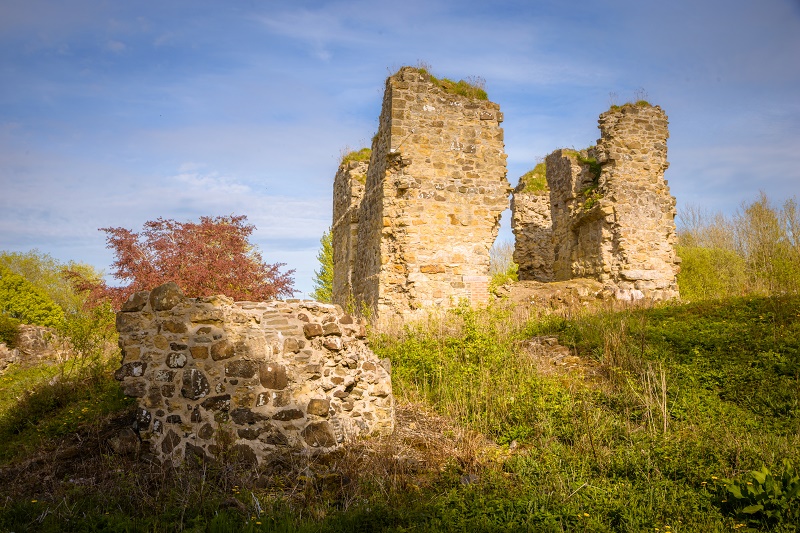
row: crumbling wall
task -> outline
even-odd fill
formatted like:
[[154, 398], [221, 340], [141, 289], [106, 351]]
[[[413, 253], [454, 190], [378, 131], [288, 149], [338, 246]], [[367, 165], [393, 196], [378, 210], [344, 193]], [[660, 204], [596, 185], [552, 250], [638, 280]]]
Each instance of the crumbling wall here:
[[425, 73], [405, 66], [387, 80], [378, 132], [373, 142], [365, 193], [359, 209], [357, 251], [352, 277], [354, 298], [379, 314], [407, 316], [420, 309], [455, 306], [464, 298], [477, 305], [488, 302], [489, 250], [497, 235], [501, 213], [507, 206], [510, 187], [506, 179], [506, 156], [503, 149], [502, 115], [497, 104], [447, 92]]
[[126, 395], [138, 398], [137, 427], [144, 442], [159, 459], [179, 462], [186, 456], [214, 457], [228, 449], [253, 463], [285, 450], [330, 451], [356, 435], [391, 433], [394, 422], [394, 406], [389, 372], [366, 346], [364, 322], [343, 313], [340, 307], [308, 301], [234, 302], [227, 297], [185, 298], [174, 282], [132, 295], [118, 314], [116, 324], [123, 353], [122, 365], [115, 374]]
[[[668, 166], [666, 141], [668, 137], [667, 117], [660, 107], [642, 103], [614, 107], [599, 117], [601, 136], [597, 146], [580, 152], [566, 149], [556, 150], [546, 158], [546, 174], [550, 195], [553, 252], [552, 279], [558, 281], [580, 278], [591, 278], [602, 282], [617, 299], [630, 300], [646, 297], [658, 300], [678, 297], [677, 277], [679, 261], [675, 252], [675, 199], [671, 196], [663, 173]], [[515, 203], [522, 203], [526, 199], [522, 196]]]
[[668, 167], [667, 156], [668, 120], [663, 110], [658, 106], [628, 104], [610, 110], [600, 115], [598, 122], [602, 134], [597, 144], [597, 161], [602, 164], [602, 179], [605, 183], [604, 196], [612, 203], [614, 211], [614, 235], [612, 246], [615, 261], [611, 268], [611, 276], [617, 289], [618, 297], [637, 298], [640, 294], [655, 299], [678, 298], [677, 276], [680, 260], [676, 255], [675, 200], [671, 195], [663, 173]]
[[340, 166], [334, 179], [332, 241], [333, 245], [333, 267], [334, 273], [332, 291], [332, 301], [344, 307], [351, 303], [352, 289], [352, 272], [357, 249], [359, 207], [364, 194], [368, 166], [368, 161], [345, 161]]
[[604, 196], [604, 187], [601, 183], [602, 175], [595, 166], [588, 164], [595, 156], [593, 151], [578, 152], [574, 150], [560, 149], [547, 156], [547, 179], [551, 192], [550, 198], [551, 202], [554, 251], [553, 268], [553, 281], [562, 281], [577, 278], [593, 278], [605, 283], [610, 281], [610, 269], [614, 261], [610, 247], [613, 236], [613, 208]]
[[512, 230], [515, 236], [515, 245], [513, 257], [518, 266], [518, 277], [519, 281], [532, 280], [546, 282], [553, 280], [554, 247], [550, 203], [550, 191], [546, 188], [531, 190], [527, 187], [523, 176], [518, 185], [514, 190], [511, 202], [512, 220]]

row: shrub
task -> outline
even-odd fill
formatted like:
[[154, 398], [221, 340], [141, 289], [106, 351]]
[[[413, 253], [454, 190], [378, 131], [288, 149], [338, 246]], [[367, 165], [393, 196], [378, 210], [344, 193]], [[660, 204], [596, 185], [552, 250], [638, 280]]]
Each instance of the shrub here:
[[717, 485], [717, 505], [753, 527], [773, 527], [783, 524], [800, 524], [800, 471], [789, 460], [783, 460], [782, 474], [776, 475], [764, 466], [759, 470], [752, 471], [735, 479], [724, 479]]
[[20, 324], [19, 320], [13, 318], [4, 314], [0, 314], [0, 343], [5, 343], [10, 348], [15, 348], [17, 342], [18, 328]]
[[45, 326], [58, 326], [63, 322], [64, 316], [63, 310], [47, 296], [45, 292], [21, 276], [13, 272], [4, 266], [0, 265], [0, 313], [8, 315], [24, 323]]

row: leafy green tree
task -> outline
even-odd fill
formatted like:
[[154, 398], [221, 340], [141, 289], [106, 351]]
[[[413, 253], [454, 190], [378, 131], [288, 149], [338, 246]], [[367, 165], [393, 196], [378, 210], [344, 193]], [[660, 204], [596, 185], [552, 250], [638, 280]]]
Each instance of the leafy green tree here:
[[63, 324], [64, 318], [63, 309], [50, 298], [45, 292], [22, 276], [13, 272], [4, 266], [0, 264], [0, 313], [19, 320], [23, 323], [54, 327]]
[[314, 286], [314, 291], [310, 294], [315, 300], [326, 303], [332, 303], [332, 295], [334, 271], [333, 257], [332, 233], [330, 228], [324, 232], [320, 241], [321, 247], [317, 257], [320, 264], [319, 270], [315, 271]]
[[102, 274], [87, 264], [71, 262], [65, 265], [48, 254], [39, 252], [35, 249], [27, 252], [14, 252], [0, 251], [0, 263], [14, 273], [20, 275], [40, 289], [52, 300], [62, 308], [66, 314], [73, 314], [81, 311], [85, 302], [85, 295], [75, 290], [69, 276], [65, 275], [65, 271], [79, 272], [82, 278], [97, 281], [102, 280]]

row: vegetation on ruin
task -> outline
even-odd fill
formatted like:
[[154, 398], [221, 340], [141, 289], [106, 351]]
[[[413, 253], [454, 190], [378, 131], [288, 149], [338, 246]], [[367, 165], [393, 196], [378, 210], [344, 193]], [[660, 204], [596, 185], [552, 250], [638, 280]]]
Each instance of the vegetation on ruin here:
[[610, 106], [610, 110], [614, 110], [615, 111], [621, 109], [625, 107], [654, 107], [649, 101], [643, 99], [639, 99], [634, 102], [627, 102], [621, 105], [613, 104]]
[[543, 161], [539, 163], [532, 169], [521, 176], [520, 181], [523, 185], [521, 192], [526, 193], [537, 193], [549, 191], [549, 189], [546, 178], [546, 163]]
[[[0, 378], [0, 531], [514, 531], [752, 531], [793, 532], [800, 522], [800, 256], [798, 214], [795, 199], [776, 206], [764, 194], [732, 216], [710, 216], [697, 209], [681, 212], [679, 250], [683, 258], [680, 285], [686, 301], [659, 305], [552, 308], [512, 306], [502, 301], [483, 311], [461, 307], [399, 329], [370, 332], [371, 349], [391, 360], [398, 418], [395, 436], [363, 440], [331, 455], [315, 459], [289, 454], [254, 469], [226, 451], [215, 463], [162, 466], [119, 448], [115, 439], [133, 420], [133, 402], [123, 397], [111, 371], [120, 363], [109, 307], [86, 312], [70, 334], [74, 356], [65, 362], [9, 368]], [[494, 264], [498, 273], [508, 266], [508, 250]], [[556, 339], [569, 354], [543, 349]]]
[[460, 95], [469, 98], [479, 100], [488, 100], [488, 95], [485, 89], [485, 79], [478, 77], [468, 77], [466, 80], [462, 79], [457, 82], [447, 78], [436, 78], [430, 71], [430, 67], [421, 66], [416, 69], [435, 85], [443, 89], [447, 93]]
[[356, 162], [369, 161], [371, 156], [371, 149], [366, 147], [359, 150], [350, 151], [343, 154], [340, 162], [340, 166], [352, 162]]

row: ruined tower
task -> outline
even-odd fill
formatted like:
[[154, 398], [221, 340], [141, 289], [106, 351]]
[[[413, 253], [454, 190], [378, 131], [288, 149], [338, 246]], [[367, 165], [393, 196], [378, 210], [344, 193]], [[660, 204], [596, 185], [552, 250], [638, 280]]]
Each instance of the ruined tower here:
[[[488, 302], [489, 250], [497, 235], [501, 213], [507, 207], [509, 188], [499, 106], [487, 100], [454, 93], [454, 83], [438, 80], [419, 68], [404, 67], [387, 79], [378, 131], [373, 141], [364, 195], [358, 210], [356, 251], [351, 273], [353, 299], [381, 315], [413, 316], [415, 310], [453, 307], [463, 300], [478, 305]], [[334, 238], [334, 249], [346, 246], [342, 240]]]
[[676, 255], [675, 198], [671, 196], [664, 172], [668, 168], [667, 155], [668, 122], [666, 114], [660, 107], [640, 102], [614, 108], [600, 115], [598, 122], [602, 134], [597, 144], [597, 160], [602, 166], [601, 182], [605, 189], [602, 194], [613, 208], [613, 234], [611, 249], [614, 258], [609, 274], [618, 290], [617, 297], [638, 297], [638, 290], [645, 296], [656, 299], [678, 298], [677, 276], [680, 260]]
[[[675, 200], [670, 194], [664, 173], [668, 166], [666, 141], [668, 137], [667, 117], [660, 107], [640, 102], [614, 107], [599, 116], [601, 135], [596, 147], [581, 151], [565, 149], [557, 150], [545, 158], [550, 220], [540, 214], [544, 210], [545, 196], [526, 194], [521, 182], [512, 202], [517, 240], [515, 258], [520, 264], [520, 279], [563, 281], [576, 278], [591, 278], [602, 282], [617, 299], [630, 300], [646, 297], [658, 300], [678, 297], [677, 277], [679, 260], [675, 252]], [[552, 253], [552, 278], [546, 279], [547, 272], [533, 267]]]

